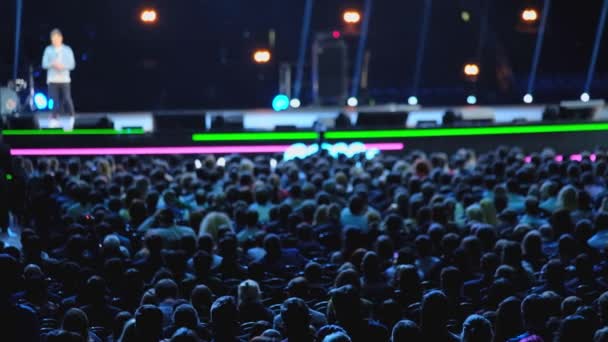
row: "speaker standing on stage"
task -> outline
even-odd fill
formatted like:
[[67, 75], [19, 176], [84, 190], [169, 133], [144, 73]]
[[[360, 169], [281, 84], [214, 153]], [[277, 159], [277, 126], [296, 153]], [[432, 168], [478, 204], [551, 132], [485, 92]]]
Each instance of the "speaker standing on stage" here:
[[49, 126], [53, 128], [59, 126], [58, 116], [65, 113], [70, 114], [70, 126], [73, 127], [75, 110], [71, 94], [71, 83], [70, 72], [75, 69], [75, 60], [73, 52], [71, 48], [63, 43], [63, 35], [59, 29], [53, 29], [50, 34], [51, 44], [45, 49], [42, 61], [42, 67], [47, 70], [47, 80], [49, 97], [53, 100], [54, 105], [52, 109], [52, 115], [50, 121]]

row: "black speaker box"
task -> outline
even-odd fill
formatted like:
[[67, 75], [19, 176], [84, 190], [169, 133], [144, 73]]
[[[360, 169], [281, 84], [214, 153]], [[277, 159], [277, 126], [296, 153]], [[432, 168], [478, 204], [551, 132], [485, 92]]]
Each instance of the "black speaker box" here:
[[36, 119], [34, 115], [17, 115], [8, 117], [7, 122], [7, 129], [39, 129], [38, 121]]
[[372, 127], [383, 128], [401, 128], [406, 127], [406, 123], [409, 115], [409, 113], [405, 112], [361, 112], [358, 114], [356, 126], [360, 128]]
[[213, 117], [211, 124], [211, 130], [215, 131], [239, 132], [244, 130], [244, 120], [242, 115], [228, 115], [224, 116], [220, 115], [217, 115]]
[[113, 129], [114, 125], [113, 121], [107, 117], [103, 117], [93, 116], [89, 117], [85, 116], [75, 118], [74, 129]]
[[192, 112], [158, 112], [154, 114], [154, 128], [156, 132], [178, 132], [182, 131], [193, 132], [202, 132], [206, 130], [206, 114], [198, 111]]

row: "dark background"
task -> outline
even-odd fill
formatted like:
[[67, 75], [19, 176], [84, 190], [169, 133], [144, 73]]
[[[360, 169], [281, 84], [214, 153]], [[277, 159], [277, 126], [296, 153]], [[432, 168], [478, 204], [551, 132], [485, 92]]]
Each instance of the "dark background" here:
[[[73, 76], [75, 101], [79, 111], [268, 107], [278, 90], [278, 62], [296, 63], [305, 0], [160, 0], [153, 2], [138, 0], [24, 0], [24, 7], [20, 77], [26, 77], [27, 64], [36, 65], [36, 86], [43, 90], [46, 76], [39, 69], [41, 54], [48, 41], [48, 33], [54, 26], [63, 29], [67, 44], [73, 46], [78, 64]], [[483, 3], [489, 1], [488, 30], [480, 64], [482, 73], [476, 90], [481, 103], [519, 103], [526, 89], [536, 35], [517, 30], [521, 8], [540, 5], [538, 1], [510, 0], [433, 0], [433, 9], [419, 96], [424, 104], [439, 105], [461, 104], [474, 87], [463, 79], [462, 70], [464, 63], [477, 59]], [[582, 92], [602, 0], [573, 1], [553, 0], [534, 98], [542, 102], [555, 102], [565, 98], [577, 98]], [[368, 96], [376, 103], [404, 102], [410, 92], [424, 0], [374, 0], [368, 48], [371, 53]], [[0, 84], [10, 79], [13, 60], [14, 0], [2, 0], [0, 4]], [[363, 1], [316, 0], [312, 28], [314, 32], [342, 29], [341, 12], [346, 7], [363, 8]], [[594, 97], [608, 97], [608, 34], [605, 34], [592, 93]], [[264, 66], [252, 64], [251, 54], [257, 47], [268, 47], [268, 30], [276, 31], [276, 45], [273, 50], [273, 62]], [[153, 5], [159, 12], [160, 20], [154, 27], [145, 27], [138, 19], [140, 8]], [[305, 105], [310, 96], [310, 58], [308, 54], [303, 97]], [[356, 46], [356, 37], [348, 38], [352, 63]], [[471, 12], [471, 20], [465, 23], [460, 19], [462, 9]]]

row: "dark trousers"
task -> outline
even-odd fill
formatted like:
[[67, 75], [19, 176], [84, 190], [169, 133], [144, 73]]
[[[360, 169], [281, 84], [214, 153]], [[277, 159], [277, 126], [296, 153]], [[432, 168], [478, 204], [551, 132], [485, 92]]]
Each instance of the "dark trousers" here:
[[64, 114], [68, 114], [73, 116], [75, 112], [74, 106], [71, 94], [71, 83], [48, 83], [48, 90], [49, 96], [53, 101], [53, 107], [52, 111], [54, 116]]

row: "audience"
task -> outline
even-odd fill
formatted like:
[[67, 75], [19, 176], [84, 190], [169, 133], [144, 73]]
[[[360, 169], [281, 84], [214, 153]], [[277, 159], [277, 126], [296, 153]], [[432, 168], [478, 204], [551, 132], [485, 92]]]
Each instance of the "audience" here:
[[26, 186], [15, 188], [15, 198], [25, 199], [11, 207], [11, 233], [21, 234], [18, 246], [9, 245], [9, 239], [0, 244], [0, 328], [2, 341], [218, 341], [288, 341], [292, 342], [403, 341], [529, 342], [534, 341], [608, 341], [608, 233], [608, 159], [605, 151], [596, 151], [593, 161], [586, 152], [579, 161], [557, 161], [551, 149], [526, 157], [520, 149], [502, 147], [482, 155], [463, 149], [452, 155], [412, 151], [404, 155], [380, 155], [368, 161], [364, 155], [333, 158], [323, 152], [303, 160], [281, 161], [279, 156], [227, 156], [221, 164], [212, 156], [159, 158], [144, 156], [121, 157], [13, 159], [13, 181]]

